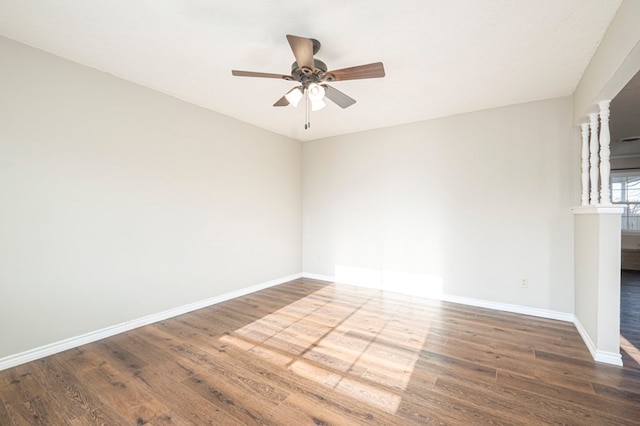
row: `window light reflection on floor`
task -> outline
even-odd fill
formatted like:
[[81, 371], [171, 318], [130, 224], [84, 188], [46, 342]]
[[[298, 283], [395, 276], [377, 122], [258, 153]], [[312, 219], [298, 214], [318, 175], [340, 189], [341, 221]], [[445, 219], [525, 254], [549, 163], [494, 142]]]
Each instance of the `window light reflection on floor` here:
[[[232, 344], [274, 364], [287, 368], [295, 374], [346, 395], [391, 413], [396, 411], [401, 401], [400, 393], [406, 389], [429, 330], [427, 312], [403, 303], [401, 297], [388, 300], [355, 288], [339, 288], [335, 286], [328, 286], [304, 298], [220, 338], [225, 343]], [[363, 292], [362, 303], [355, 308], [352, 302], [354, 293]]]
[[638, 364], [640, 365], [640, 349], [638, 348], [632, 343], [623, 336], [621, 334], [620, 339], [620, 346], [623, 351]]

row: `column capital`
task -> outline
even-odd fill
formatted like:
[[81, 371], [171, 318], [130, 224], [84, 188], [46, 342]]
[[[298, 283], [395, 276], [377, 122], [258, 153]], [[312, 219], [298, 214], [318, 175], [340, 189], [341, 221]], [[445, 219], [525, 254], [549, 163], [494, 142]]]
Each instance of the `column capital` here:
[[608, 110], [611, 102], [611, 100], [602, 100], [598, 102], [598, 106], [600, 107], [601, 111], [605, 108]]

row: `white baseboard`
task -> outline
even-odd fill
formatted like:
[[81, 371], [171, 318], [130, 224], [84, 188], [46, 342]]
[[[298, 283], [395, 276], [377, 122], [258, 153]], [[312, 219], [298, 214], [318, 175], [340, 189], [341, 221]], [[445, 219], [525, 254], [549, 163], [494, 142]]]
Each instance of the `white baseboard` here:
[[[573, 322], [574, 318], [573, 314], [543, 309], [503, 303], [445, 294], [429, 297], [440, 300], [466, 305], [516, 313], [557, 320], [568, 322]], [[327, 275], [303, 272], [301, 277], [331, 282], [335, 282], [335, 277]], [[363, 283], [343, 283], [346, 284], [380, 290], [380, 286], [361, 284]], [[399, 292], [413, 296], [426, 297], [423, 293], [414, 293], [398, 291]], [[386, 290], [390, 292], [395, 290]]]
[[596, 354], [596, 347], [588, 333], [579, 320], [576, 317], [574, 320], [574, 324], [578, 332], [582, 338], [589, 351], [595, 360]]
[[578, 332], [582, 338], [588, 349], [595, 361], [614, 365], [619, 366], [623, 366], [621, 354], [617, 353], [599, 350], [596, 347], [596, 346], [589, 335], [586, 330], [577, 318], [574, 319], [574, 324]]
[[573, 322], [574, 318], [573, 314], [562, 312], [544, 309], [490, 301], [479, 299], [469, 298], [444, 294], [441, 299], [444, 301], [478, 307], [527, 315], [550, 319], [568, 322]]
[[331, 282], [335, 282], [335, 277], [327, 275], [303, 272], [302, 274], [302, 278], [306, 278], [323, 281]]
[[301, 278], [303, 274], [294, 274], [265, 282], [210, 298], [185, 305], [105, 328], [42, 346], [9, 356], [0, 359], [0, 371], [86, 344], [93, 342], [140, 327], [177, 316], [258, 291], [290, 281]]
[[596, 353], [594, 357], [595, 361], [614, 365], [619, 366], [623, 366], [621, 354], [618, 353], [596, 350]]

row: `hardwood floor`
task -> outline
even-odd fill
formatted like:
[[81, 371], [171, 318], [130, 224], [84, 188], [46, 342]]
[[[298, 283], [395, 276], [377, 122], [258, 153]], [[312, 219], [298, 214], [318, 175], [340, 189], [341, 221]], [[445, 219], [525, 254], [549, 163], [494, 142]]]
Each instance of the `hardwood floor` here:
[[[333, 285], [311, 280], [298, 280], [0, 372], [0, 425], [171, 424], [275, 424], [279, 425], [426, 424], [581, 424], [606, 425], [640, 424], [640, 369], [629, 353], [624, 368], [594, 363], [573, 324], [340, 285]], [[638, 338], [638, 329], [629, 327], [629, 337]]]
[[621, 277], [621, 319], [620, 323], [621, 335], [621, 354], [623, 359], [623, 363], [627, 366], [640, 370], [640, 271], [631, 271], [623, 270]]

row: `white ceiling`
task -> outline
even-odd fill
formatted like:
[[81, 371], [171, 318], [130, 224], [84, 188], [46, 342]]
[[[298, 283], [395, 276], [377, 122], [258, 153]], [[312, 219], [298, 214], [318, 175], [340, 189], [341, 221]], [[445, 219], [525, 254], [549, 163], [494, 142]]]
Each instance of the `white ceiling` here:
[[[0, 0], [0, 35], [160, 91], [229, 116], [299, 140], [309, 140], [522, 102], [571, 95], [622, 0], [327, 0], [319, 3], [300, 0], [267, 1], [263, 0]], [[332, 85], [359, 101], [344, 111], [334, 104], [312, 114], [312, 129], [304, 130], [304, 109], [271, 107], [293, 84], [282, 80], [232, 77], [231, 69], [288, 74], [294, 58], [284, 35], [289, 34], [318, 39], [323, 45], [317, 56], [333, 70], [382, 60], [386, 70], [386, 78], [338, 82]]]

